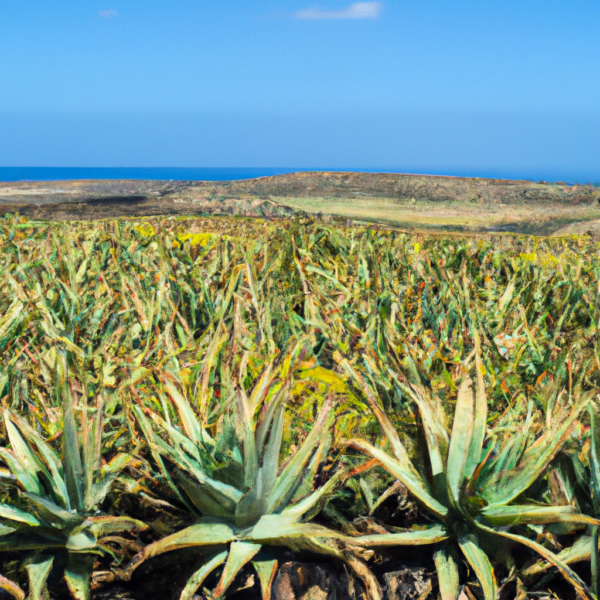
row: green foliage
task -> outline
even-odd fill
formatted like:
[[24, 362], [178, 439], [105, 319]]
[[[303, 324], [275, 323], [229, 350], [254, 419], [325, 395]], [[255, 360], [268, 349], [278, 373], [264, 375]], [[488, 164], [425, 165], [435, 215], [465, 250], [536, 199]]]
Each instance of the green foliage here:
[[[185, 398], [182, 384], [176, 385], [165, 376], [165, 390], [177, 416], [170, 422], [165, 410], [163, 414], [136, 406], [134, 410], [160, 473], [179, 500], [198, 516], [198, 523], [147, 546], [131, 563], [130, 573], [147, 559], [175, 549], [194, 546], [216, 552], [224, 544], [229, 544], [229, 550], [212, 558], [210, 563], [214, 569], [224, 563], [221, 579], [210, 597], [221, 597], [235, 576], [245, 564], [252, 562], [264, 587], [273, 579], [269, 573], [276, 567], [276, 559], [261, 551], [262, 546], [284, 546], [296, 550], [306, 549], [343, 559], [338, 545], [346, 538], [343, 534], [306, 521], [307, 517], [317, 512], [345, 476], [347, 471], [341, 469], [322, 486], [313, 490], [315, 476], [322, 467], [331, 443], [330, 431], [334, 415], [335, 399], [327, 397], [312, 427], [300, 446], [282, 460], [282, 444], [284, 437], [285, 408], [299, 348], [297, 346], [276, 368], [267, 367], [248, 394], [241, 381], [235, 393], [225, 404], [226, 411], [221, 414], [211, 434], [193, 409], [194, 400]], [[187, 583], [183, 597], [190, 599], [210, 572], [206, 564]]]
[[[89, 588], [95, 555], [101, 555], [105, 552], [116, 553], [105, 541], [107, 536], [144, 529], [146, 525], [129, 517], [102, 515], [99, 510], [112, 484], [122, 470], [134, 460], [132, 456], [117, 453], [109, 463], [102, 465], [103, 402], [97, 402], [92, 417], [81, 420], [86, 426], [77, 427], [74, 402], [65, 363], [59, 360], [55, 375], [55, 391], [62, 400], [62, 444], [59, 452], [23, 418], [8, 408], [4, 409], [4, 424], [10, 448], [0, 448], [0, 460], [8, 466], [8, 480], [5, 486], [10, 495], [7, 501], [0, 503], [0, 516], [2, 523], [0, 534], [0, 551], [21, 551], [28, 554], [27, 567], [31, 600], [40, 600], [55, 559], [66, 555], [65, 577], [73, 596], [79, 600], [89, 600]], [[80, 398], [80, 407], [84, 413], [88, 410], [86, 398]]]
[[431, 526], [414, 531], [378, 536], [372, 536], [361, 542], [370, 545], [436, 544], [435, 557], [442, 598], [449, 600], [458, 598], [458, 567], [448, 540], [456, 543], [478, 579], [486, 600], [493, 600], [497, 595], [497, 586], [490, 560], [486, 552], [503, 545], [506, 540], [523, 544], [535, 551], [560, 570], [582, 595], [590, 592], [584, 582], [555, 554], [537, 542], [509, 530], [514, 527], [558, 523], [600, 524], [597, 520], [577, 512], [572, 505], [559, 506], [523, 500], [530, 497], [530, 488], [546, 471], [550, 463], [565, 441], [572, 425], [587, 404], [587, 400], [575, 399], [570, 403], [560, 404], [560, 394], [550, 422], [543, 433], [531, 411], [525, 420], [516, 408], [510, 411], [486, 433], [487, 400], [477, 345], [475, 392], [471, 378], [466, 375], [459, 386], [453, 425], [449, 436], [434, 415], [438, 404], [422, 386], [404, 380], [403, 385], [418, 407], [429, 454], [429, 479], [422, 476], [412, 464], [399, 437], [385, 413], [381, 409], [359, 373], [353, 373], [358, 382], [362, 385], [393, 451], [391, 456], [365, 441], [356, 439], [349, 442], [352, 447], [377, 460], [380, 465], [405, 485], [442, 527]]
[[[586, 238], [465, 237], [412, 235], [369, 228], [326, 227], [316, 222], [272, 222], [239, 218], [185, 219], [42, 224], [8, 216], [0, 220], [0, 396], [4, 413], [0, 458], [6, 466], [0, 479], [0, 548], [19, 552], [32, 599], [43, 594], [46, 583], [65, 573], [74, 596], [85, 598], [93, 572], [106, 557], [129, 558], [128, 539], [116, 534], [142, 526], [121, 510], [121, 498], [129, 494], [160, 507], [177, 507], [197, 522], [161, 538], [158, 531], [125, 572], [113, 567], [115, 576], [125, 576], [149, 557], [184, 545], [202, 547], [206, 561], [184, 588], [183, 598], [191, 598], [214, 570], [222, 569], [213, 597], [223, 594], [238, 571], [252, 563], [266, 599], [279, 559], [264, 550], [278, 545], [325, 554], [350, 565], [371, 598], [381, 597], [379, 585], [364, 563], [376, 549], [408, 544], [431, 544], [443, 598], [454, 598], [460, 593], [462, 559], [487, 599], [496, 595], [495, 571], [506, 569], [508, 585], [534, 585], [555, 566], [585, 595], [595, 594], [567, 565], [592, 558], [597, 573], [597, 458], [594, 415], [583, 410], [600, 387], [598, 343], [600, 261], [597, 245]], [[408, 490], [428, 525], [399, 530], [379, 517], [401, 488]], [[515, 565], [511, 549], [525, 546], [529, 563]]]

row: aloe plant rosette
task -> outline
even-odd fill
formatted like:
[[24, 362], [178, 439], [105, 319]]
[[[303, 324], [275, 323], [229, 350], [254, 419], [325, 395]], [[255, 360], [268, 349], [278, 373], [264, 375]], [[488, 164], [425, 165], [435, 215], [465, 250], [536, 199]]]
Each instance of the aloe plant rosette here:
[[[200, 515], [197, 523], [147, 546], [132, 562], [128, 569], [130, 574], [144, 561], [164, 553], [181, 548], [196, 547], [207, 556], [206, 562], [189, 580], [181, 595], [181, 600], [190, 600], [211, 572], [224, 564], [219, 582], [211, 594], [214, 598], [221, 597], [242, 567], [251, 562], [258, 575], [264, 600], [269, 599], [271, 583], [277, 568], [276, 557], [264, 551], [264, 547], [283, 546], [295, 550], [304, 549], [337, 557], [356, 567], [357, 557], [346, 555], [334, 541], [352, 543], [351, 539], [336, 531], [304, 521], [316, 511], [346, 473], [342, 469], [322, 486], [311, 492], [316, 471], [323, 461], [330, 443], [329, 431], [334, 415], [334, 400], [326, 399], [312, 428], [298, 449], [284, 464], [280, 464], [285, 412], [284, 397], [286, 386], [273, 395], [257, 421], [255, 417], [259, 407], [251, 403], [243, 390], [239, 389], [235, 417], [240, 446], [231, 449], [231, 455], [238, 454], [242, 467], [240, 485], [236, 486], [217, 479], [219, 470], [211, 471], [210, 464], [211, 449], [215, 444], [201, 424], [189, 403], [171, 382], [165, 382], [165, 388], [178, 411], [183, 432], [176, 428], [155, 412], [135, 406], [137, 417], [159, 468], [176, 493]], [[378, 598], [376, 581], [367, 573], [365, 584], [374, 590], [373, 595]], [[364, 569], [359, 569], [364, 580]]]
[[571, 426], [586, 405], [586, 401], [579, 401], [561, 411], [556, 407], [557, 415], [552, 426], [531, 443], [528, 419], [516, 426], [510, 435], [494, 435], [493, 430], [486, 445], [487, 402], [481, 363], [477, 357], [475, 391], [471, 377], [465, 376], [459, 388], [451, 436], [436, 415], [437, 405], [422, 386], [407, 383], [405, 390], [418, 406], [429, 454], [430, 481], [416, 470], [393, 424], [380, 407], [361, 374], [346, 364], [347, 369], [363, 389], [392, 449], [392, 455], [363, 440], [355, 439], [349, 442], [350, 446], [376, 460], [387, 471], [405, 485], [437, 523], [405, 532], [361, 537], [359, 542], [366, 547], [435, 544], [434, 558], [437, 569], [442, 600], [457, 600], [459, 593], [459, 552], [476, 575], [486, 600], [496, 600], [497, 582], [488, 554], [504, 542], [523, 544], [558, 568], [583, 596], [590, 595], [590, 590], [577, 574], [555, 554], [539, 543], [522, 534], [511, 531], [513, 527], [563, 522], [597, 525], [598, 520], [579, 513], [573, 506], [556, 506], [533, 503], [516, 503], [544, 472], [568, 435]]
[[101, 435], [102, 419], [99, 414], [87, 434], [90, 452], [82, 452], [70, 398], [67, 392], [63, 409], [62, 456], [20, 416], [5, 408], [4, 421], [10, 448], [0, 448], [0, 459], [9, 468], [3, 475], [5, 488], [13, 501], [0, 503], [0, 551], [21, 551], [28, 555], [25, 562], [29, 580], [29, 599], [41, 600], [53, 565], [64, 566], [64, 576], [71, 592], [77, 600], [89, 600], [91, 577], [95, 560], [106, 552], [115, 554], [108, 542], [119, 542], [118, 534], [147, 528], [143, 523], [128, 517], [103, 515], [98, 509], [119, 473], [133, 460], [128, 454], [118, 454], [107, 464], [100, 466], [101, 443], [94, 445], [95, 434]]

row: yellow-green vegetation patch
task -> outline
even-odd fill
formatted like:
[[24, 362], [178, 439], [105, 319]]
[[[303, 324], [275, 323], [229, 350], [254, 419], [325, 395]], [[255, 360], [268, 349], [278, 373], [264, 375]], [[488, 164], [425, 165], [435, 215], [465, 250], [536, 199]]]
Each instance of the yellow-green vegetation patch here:
[[[43, 224], [10, 215], [0, 220], [0, 397], [2, 402], [0, 502], [0, 587], [17, 598], [42, 598], [61, 590], [63, 578], [75, 599], [88, 600], [91, 585], [160, 585], [161, 556], [186, 548], [196, 565], [182, 581], [168, 581], [179, 598], [223, 597], [239, 573], [251, 574], [265, 599], [282, 563], [297, 555], [329, 562], [351, 579], [355, 596], [379, 600], [388, 566], [396, 571], [410, 545], [423, 547], [410, 553], [431, 571], [426, 588], [446, 599], [571, 593], [596, 598], [600, 483], [597, 432], [600, 248], [589, 236], [538, 238], [521, 235], [415, 235], [373, 227], [330, 226], [316, 220], [277, 221], [237, 218], [168, 218]], [[591, 560], [593, 577], [577, 563]]]

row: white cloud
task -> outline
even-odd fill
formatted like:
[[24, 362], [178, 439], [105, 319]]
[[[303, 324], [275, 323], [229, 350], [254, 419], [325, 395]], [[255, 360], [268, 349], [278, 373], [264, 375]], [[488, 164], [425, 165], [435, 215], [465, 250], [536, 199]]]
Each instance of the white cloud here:
[[382, 3], [378, 2], [355, 2], [346, 8], [341, 10], [324, 10], [317, 8], [313, 8], [300, 11], [294, 13], [295, 18], [307, 20], [336, 19], [375, 19], [379, 17], [382, 9]]
[[107, 19], [111, 19], [114, 17], [118, 16], [118, 13], [113, 9], [109, 9], [107, 10], [103, 10], [99, 11], [99, 14], [102, 18]]

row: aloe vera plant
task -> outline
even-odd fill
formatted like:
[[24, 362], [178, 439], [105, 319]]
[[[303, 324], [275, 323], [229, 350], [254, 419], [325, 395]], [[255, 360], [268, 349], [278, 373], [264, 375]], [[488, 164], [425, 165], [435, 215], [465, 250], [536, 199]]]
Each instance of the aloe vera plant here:
[[[489, 539], [517, 543], [501, 533], [535, 539], [531, 531], [560, 535], [569, 545], [555, 556], [565, 564], [592, 557], [592, 530], [575, 539], [595, 519], [577, 517], [578, 511], [597, 517], [589, 495], [591, 473], [585, 460], [581, 484], [565, 502], [548, 501], [543, 481], [526, 489], [518, 472], [554, 476], [555, 465], [546, 462], [564, 438], [563, 430], [582, 403], [570, 407], [567, 396], [557, 402], [546, 393], [546, 381], [576, 379], [564, 387], [592, 392], [600, 387], [595, 340], [600, 319], [597, 295], [600, 261], [597, 245], [587, 238], [466, 237], [411, 235], [359, 226], [347, 228], [309, 221], [276, 222], [236, 218], [150, 218], [147, 222], [33, 223], [17, 216], [0, 220], [0, 400], [11, 425], [52, 477], [51, 465], [25, 433], [28, 425], [54, 449], [65, 440], [58, 402], [47, 402], [55, 383], [51, 370], [61, 348], [67, 348], [100, 402], [106, 393], [112, 433], [139, 428], [153, 453], [154, 477], [203, 524], [210, 518], [234, 531], [234, 539], [221, 546], [205, 546], [206, 565], [195, 581], [228, 563], [228, 574], [251, 548], [240, 544], [247, 528], [281, 515], [311, 497], [315, 463], [336, 454], [323, 440], [309, 450], [297, 496], [271, 513], [261, 503], [273, 478], [264, 467], [283, 401], [271, 404], [285, 383], [272, 368], [260, 395], [238, 398], [247, 383], [266, 371], [281, 351], [294, 343], [310, 348], [310, 356], [293, 382], [283, 420], [287, 424], [292, 411], [307, 415], [329, 395], [339, 400], [332, 449], [345, 438], [376, 438], [378, 430], [358, 393], [353, 397], [342, 374], [332, 371], [337, 352], [364, 376], [380, 406], [390, 416], [385, 433], [393, 448], [388, 458], [401, 464], [424, 499], [434, 498], [435, 526], [402, 534], [405, 543], [431, 542], [442, 573], [454, 578], [459, 538], [484, 579], [489, 570], [476, 545], [487, 553]], [[93, 482], [110, 481], [125, 456], [100, 466], [94, 429], [99, 406], [74, 402], [74, 409], [82, 474], [94, 462]], [[391, 431], [408, 417], [412, 428], [415, 405], [430, 446], [426, 456], [408, 462]], [[354, 560], [343, 548], [375, 545], [370, 536], [349, 541], [324, 533], [305, 543], [289, 536], [286, 545], [310, 543], [347, 560]], [[469, 371], [475, 330], [482, 336], [490, 419], [486, 430], [477, 372]], [[32, 493], [18, 479], [4, 480], [4, 501], [42, 522], [45, 518], [26, 495]], [[54, 492], [47, 475], [34, 469], [45, 497], [65, 511], [95, 519], [95, 509], [80, 508], [68, 488], [69, 506]], [[475, 381], [469, 388], [466, 375], [451, 436], [444, 404], [454, 399], [463, 364]], [[57, 470], [64, 481], [77, 479], [78, 464], [59, 449]], [[462, 483], [448, 484], [462, 463], [461, 437], [471, 437], [469, 456]], [[588, 433], [579, 426], [570, 442], [577, 452], [587, 453]], [[312, 515], [336, 485], [332, 483], [318, 502], [295, 523], [306, 532]], [[543, 573], [553, 564], [543, 559], [520, 570], [522, 575]], [[286, 473], [288, 440], [283, 440], [276, 481]], [[526, 491], [506, 503], [496, 490], [512, 486]], [[396, 361], [409, 353], [415, 360], [404, 379]], [[251, 353], [248, 374], [234, 380], [246, 351]], [[544, 433], [536, 409], [548, 403], [548, 426]], [[177, 374], [170, 390], [160, 379], [166, 368]], [[19, 524], [19, 532], [40, 533], [48, 526]], [[476, 416], [472, 431], [456, 428], [471, 414]], [[263, 547], [251, 560], [260, 565], [270, 560]], [[68, 550], [55, 547], [54, 573]], [[5, 439], [7, 462], [16, 449], [7, 433]], [[36, 550], [23, 550], [19, 555], [34, 564]], [[362, 505], [357, 502], [345, 516], [353, 518]], [[131, 495], [142, 489], [129, 478]], [[297, 417], [289, 429], [304, 429]], [[472, 469], [478, 446], [482, 460]], [[91, 489], [88, 478], [81, 478], [82, 489]], [[100, 546], [112, 536], [96, 535]], [[521, 398], [524, 389], [535, 408]], [[2, 518], [0, 522], [10, 528], [17, 524]], [[33, 415], [45, 415], [34, 427]], [[489, 554], [489, 563], [504, 558]]]
[[[325, 457], [330, 441], [329, 432], [333, 417], [334, 400], [326, 399], [312, 428], [298, 449], [281, 465], [280, 458], [284, 426], [286, 385], [282, 385], [265, 406], [259, 403], [261, 395], [248, 397], [242, 388], [238, 389], [234, 408], [236, 435], [225, 428], [222, 432], [229, 442], [226, 448], [238, 468], [239, 484], [226, 483], [219, 471], [215, 452], [218, 441], [211, 438], [188, 402], [173, 383], [166, 381], [165, 388], [179, 415], [182, 432], [155, 412], [135, 407], [138, 420], [162, 474], [182, 500], [200, 515], [197, 523], [148, 546], [133, 560], [128, 569], [130, 573], [147, 559], [178, 548], [195, 547], [207, 552], [210, 558], [188, 582], [181, 595], [181, 600], [190, 600], [209, 574], [219, 566], [224, 565], [220, 579], [210, 597], [221, 597], [241, 568], [250, 561], [258, 574], [264, 599], [270, 598], [270, 586], [277, 567], [277, 558], [262, 551], [263, 546], [284, 546], [294, 550], [305, 549], [347, 560], [354, 567], [359, 559], [346, 556], [334, 541], [352, 543], [349, 538], [331, 529], [303, 521], [306, 517], [315, 512], [346, 474], [342, 469], [322, 486], [312, 492], [314, 476]], [[366, 584], [377, 598], [378, 594], [375, 580], [367, 573]], [[228, 550], [216, 551], [225, 546]]]
[[[597, 519], [600, 515], [600, 462], [598, 454], [600, 449], [597, 408], [590, 404], [588, 410], [590, 422], [589, 435], [589, 458], [584, 465], [578, 455], [572, 451], [567, 454], [576, 467], [571, 471], [556, 470], [553, 474], [558, 489], [564, 494], [564, 490], [568, 489], [575, 502], [581, 502], [584, 507], [584, 511], [592, 514]], [[572, 546], [565, 548], [558, 553], [559, 559], [566, 564], [571, 564], [583, 561], [591, 561], [591, 588], [595, 596], [598, 597], [600, 583], [599, 576], [599, 529], [597, 525], [592, 525], [586, 533], [580, 537]], [[553, 565], [545, 560], [539, 560], [523, 569], [523, 576], [529, 578], [539, 575], [549, 570]]]
[[[589, 411], [591, 426], [590, 483], [591, 497], [595, 517], [600, 517], [600, 434], [598, 430], [597, 415], [593, 407], [589, 406]], [[598, 526], [592, 527], [592, 534], [590, 542], [591, 567], [592, 575], [592, 590], [597, 598], [600, 592], [600, 574], [599, 551], [600, 530]]]
[[442, 600], [457, 600], [459, 593], [459, 551], [463, 555], [478, 580], [486, 600], [496, 600], [497, 582], [489, 556], [496, 546], [508, 542], [521, 544], [536, 552], [559, 570], [581, 595], [590, 595], [590, 589], [569, 566], [546, 547], [524, 535], [511, 531], [512, 527], [558, 523], [600, 524], [597, 519], [578, 513], [573, 506], [553, 506], [521, 501], [528, 490], [544, 472], [568, 435], [571, 426], [586, 405], [586, 400], [575, 401], [572, 406], [555, 405], [556, 414], [551, 425], [532, 442], [531, 437], [534, 432], [531, 415], [520, 423], [511, 413], [490, 432], [486, 432], [487, 402], [481, 363], [477, 353], [475, 386], [470, 376], [465, 376], [459, 387], [452, 431], [448, 434], [439, 415], [439, 406], [421, 385], [405, 381], [405, 390], [418, 406], [428, 450], [431, 479], [427, 478], [414, 467], [400, 438], [388, 417], [379, 405], [362, 375], [346, 363], [346, 367], [363, 389], [392, 449], [391, 455], [363, 440], [354, 439], [349, 442], [350, 446], [372, 458], [407, 487], [437, 524], [402, 533], [375, 535], [361, 538], [360, 543], [367, 546], [381, 546], [435, 544], [434, 554]]
[[11, 500], [0, 503], [0, 551], [21, 551], [27, 555], [25, 562], [29, 580], [29, 599], [41, 600], [53, 565], [64, 569], [64, 576], [71, 592], [77, 600], [88, 600], [90, 595], [90, 580], [95, 560], [106, 552], [115, 555], [111, 543], [122, 543], [128, 541], [115, 534], [145, 529], [146, 525], [132, 518], [102, 514], [99, 509], [117, 476], [134, 459], [129, 454], [117, 454], [106, 464], [102, 464], [103, 401], [98, 402], [86, 428], [77, 427], [73, 400], [65, 376], [62, 389], [62, 447], [60, 453], [22, 417], [9, 409], [4, 409], [4, 423], [9, 447], [0, 447], [0, 459], [8, 468], [2, 484]]

